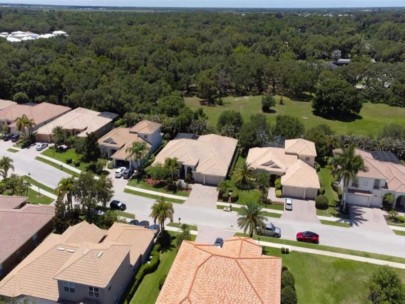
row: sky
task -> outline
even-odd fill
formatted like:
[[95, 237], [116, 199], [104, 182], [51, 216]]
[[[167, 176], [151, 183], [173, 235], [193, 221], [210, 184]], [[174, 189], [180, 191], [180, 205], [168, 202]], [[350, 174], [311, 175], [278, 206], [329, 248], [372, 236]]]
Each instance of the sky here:
[[383, 1], [379, 0], [295, 0], [113, 0], [27, 0], [0, 0], [0, 3], [13, 3], [36, 4], [69, 5], [75, 5], [114, 6], [149, 7], [208, 7], [219, 8], [217, 7], [242, 8], [323, 8], [346, 7], [405, 7], [405, 0], [387, 0]]

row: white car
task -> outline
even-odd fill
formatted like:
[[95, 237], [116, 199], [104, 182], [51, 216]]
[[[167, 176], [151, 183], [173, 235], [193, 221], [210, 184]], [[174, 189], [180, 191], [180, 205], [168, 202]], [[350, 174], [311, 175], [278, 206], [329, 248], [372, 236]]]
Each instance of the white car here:
[[290, 198], [286, 198], [285, 201], [285, 210], [287, 210], [292, 211], [293, 209], [293, 200]]
[[116, 169], [115, 172], [115, 176], [116, 178], [120, 178], [122, 177], [124, 172], [126, 168], [127, 167], [120, 167]]
[[36, 150], [39, 151], [40, 151], [46, 148], [48, 145], [47, 143], [37, 143], [35, 146]]

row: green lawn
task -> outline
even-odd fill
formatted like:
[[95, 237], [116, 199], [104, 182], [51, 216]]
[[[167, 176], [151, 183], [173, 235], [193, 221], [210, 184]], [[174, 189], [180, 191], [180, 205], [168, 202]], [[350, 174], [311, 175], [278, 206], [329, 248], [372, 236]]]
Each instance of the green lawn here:
[[7, 151], [14, 153], [16, 153], [20, 151], [19, 149], [12, 148], [8, 148]]
[[[280, 218], [281, 218], [281, 214], [277, 213], [270, 212], [264, 211], [262, 211], [262, 214], [267, 217]], [[228, 206], [225, 206], [217, 205], [217, 209], [222, 210], [226, 207]], [[232, 210], [233, 211], [237, 212], [240, 208], [234, 206]]]
[[38, 155], [35, 159], [42, 162], [46, 164], [54, 167], [59, 170], [63, 171], [73, 176], [79, 176], [79, 174], [78, 173], [73, 171], [69, 169], [65, 166], [63, 166], [63, 167], [59, 165], [54, 162], [50, 161], [39, 156]]
[[115, 211], [115, 212], [117, 216], [126, 217], [126, 218], [135, 219], [135, 214], [122, 211], [118, 210]]
[[169, 194], [181, 196], [188, 197], [190, 193], [190, 191], [177, 191], [175, 192], [167, 190], [165, 187], [155, 187], [149, 184], [143, 180], [132, 179], [128, 182], [128, 186], [131, 186], [153, 191]]
[[41, 153], [42, 154], [49, 157], [53, 158], [62, 162], [65, 163], [67, 159], [71, 159], [72, 163], [68, 165], [74, 166], [74, 162], [76, 161], [80, 161], [80, 166], [77, 168], [83, 171], [86, 171], [86, 167], [90, 164], [82, 161], [81, 162], [80, 155], [76, 153], [74, 149], [69, 149], [63, 152], [56, 152], [54, 148], [55, 147], [50, 147], [50, 148]]
[[38, 195], [38, 192], [31, 189], [28, 189], [28, 201], [33, 204], [43, 204], [48, 205], [54, 200], [42, 194]]
[[395, 234], [403, 236], [405, 236], [405, 231], [393, 230]]
[[[181, 225], [186, 223], [179, 224], [179, 223], [172, 222], [174, 223], [170, 223], [166, 226], [169, 226], [174, 227], [181, 228]], [[187, 224], [190, 228], [191, 230], [198, 231], [198, 227], [195, 225]]]
[[336, 207], [336, 203], [339, 202], [338, 194], [334, 191], [332, 187], [332, 183], [334, 179], [329, 168], [321, 168], [318, 174], [321, 186], [325, 187], [325, 194], [324, 194], [327, 198], [329, 202], [329, 208], [325, 210], [318, 210], [317, 208], [317, 215], [324, 216], [335, 216], [339, 217], [339, 214], [337, 214]]
[[[278, 101], [280, 97], [276, 97], [277, 103], [275, 109], [277, 113], [272, 113], [266, 114], [270, 122], [274, 123], [276, 115], [290, 115], [299, 118], [307, 129], [318, 125], [322, 123], [329, 125], [337, 134], [351, 134], [376, 135], [385, 124], [394, 123], [401, 125], [405, 116], [405, 108], [394, 107], [384, 104], [376, 104], [368, 103], [364, 104], [360, 116], [363, 118], [350, 122], [345, 122], [329, 120], [313, 115], [310, 102], [305, 102], [293, 101], [284, 96], [284, 105], [279, 105]], [[219, 116], [224, 110], [234, 110], [240, 112], [246, 122], [252, 114], [261, 113], [261, 96], [246, 96], [244, 97], [231, 97], [223, 98], [224, 106], [203, 106], [199, 103], [200, 99], [196, 97], [186, 98], [186, 105], [195, 110], [202, 107], [208, 116], [209, 124], [215, 127]]]
[[[302, 304], [325, 303], [348, 303], [352, 304], [359, 303], [365, 303], [367, 298], [368, 288], [367, 283], [372, 273], [383, 266], [365, 263], [311, 254], [297, 252], [281, 255], [280, 249], [269, 248], [264, 249], [266, 255], [277, 256], [282, 256], [283, 265], [288, 267], [295, 279], [295, 286], [298, 298], [298, 303]], [[405, 270], [394, 269], [401, 278], [402, 282], [405, 282]]]
[[23, 176], [23, 178], [27, 180], [31, 185], [36, 186], [48, 192], [56, 195], [56, 193], [55, 189], [49, 187], [39, 182], [28, 176]]
[[350, 224], [343, 222], [330, 221], [324, 220], [320, 220], [321, 223], [327, 225], [336, 226], [340, 227], [349, 228], [350, 226]]
[[[154, 195], [146, 193], [136, 191], [127, 189], [124, 189], [124, 192], [127, 193], [132, 194], [138, 196], [146, 197], [147, 198], [156, 199], [156, 200], [160, 198], [162, 196], [156, 195]], [[170, 198], [165, 198], [166, 203], [167, 202], [170, 202], [175, 203], [182, 204], [186, 201], [184, 200], [182, 200]]]

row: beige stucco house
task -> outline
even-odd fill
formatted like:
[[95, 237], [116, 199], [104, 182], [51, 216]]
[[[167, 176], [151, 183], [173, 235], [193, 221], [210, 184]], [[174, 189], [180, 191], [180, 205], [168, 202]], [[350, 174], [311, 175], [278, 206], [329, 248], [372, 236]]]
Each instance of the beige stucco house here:
[[288, 197], [293, 197], [303, 199], [314, 199], [317, 195], [320, 185], [318, 176], [314, 167], [316, 155], [317, 155], [315, 145], [313, 142], [303, 139], [292, 139], [285, 141], [285, 148], [279, 148], [274, 147], [254, 148], [250, 149], [246, 161], [250, 166], [259, 171], [263, 171], [271, 175], [281, 176], [281, 180], [283, 196]]
[[82, 137], [86, 137], [88, 134], [93, 133], [98, 137], [102, 136], [112, 129], [113, 125], [113, 120], [119, 115], [108, 112], [99, 112], [79, 107], [61, 116], [38, 129], [36, 133], [36, 140], [43, 142], [52, 142], [52, 132], [55, 127], [61, 127], [67, 131], [71, 135]]
[[141, 163], [145, 161], [151, 153], [152, 153], [162, 144], [161, 125], [157, 123], [145, 120], [143, 120], [131, 128], [116, 128], [105, 135], [98, 140], [102, 156], [112, 159], [115, 167], [128, 164], [129, 163], [131, 167], [136, 168], [138, 167], [138, 163], [131, 158], [127, 150], [135, 142], [144, 142], [148, 148], [148, 153]]
[[142, 227], [119, 223], [115, 223], [109, 230], [103, 230], [92, 224], [84, 222], [70, 227], [61, 235], [52, 234], [47, 238], [12, 271], [0, 282], [0, 294], [8, 298], [27, 299], [36, 303], [92, 303], [107, 304], [118, 303], [132, 278], [142, 263], [146, 262], [153, 244], [154, 234], [151, 230]]
[[233, 304], [237, 303], [250, 304], [279, 304], [281, 296], [281, 271], [282, 263], [281, 258], [262, 255], [262, 248], [255, 240], [239, 237], [235, 237], [225, 241], [222, 248], [216, 247], [215, 245], [201, 244], [189, 241], [183, 241], [175, 260], [172, 266], [157, 300], [157, 304], [178, 304], [182, 303], [205, 304], [210, 303]]
[[207, 135], [179, 134], [176, 138], [168, 143], [156, 157], [153, 165], [160, 163], [163, 164], [167, 158], [176, 158], [180, 164], [179, 173], [180, 177], [184, 178], [188, 174], [192, 174], [195, 182], [210, 185], [217, 185], [226, 178], [232, 162], [237, 146], [237, 140], [232, 138], [213, 134]]

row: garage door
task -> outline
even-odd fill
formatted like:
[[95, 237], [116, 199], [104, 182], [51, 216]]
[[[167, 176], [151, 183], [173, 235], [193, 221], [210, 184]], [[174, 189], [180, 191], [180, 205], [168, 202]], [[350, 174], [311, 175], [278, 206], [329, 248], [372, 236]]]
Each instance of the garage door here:
[[381, 208], [382, 206], [382, 199], [379, 197], [371, 197], [370, 202], [370, 207], [372, 207]]
[[195, 181], [195, 182], [207, 185], [212, 185], [216, 186], [224, 179], [223, 177], [207, 175], [199, 174], [198, 173], [194, 175]]
[[361, 206], [369, 206], [369, 197], [365, 196], [354, 195], [352, 194], [348, 194], [348, 198], [347, 203], [349, 204]]
[[300, 188], [287, 186], [283, 186], [283, 196], [288, 197], [299, 198], [303, 199], [304, 198], [304, 194], [305, 190], [304, 188]]

